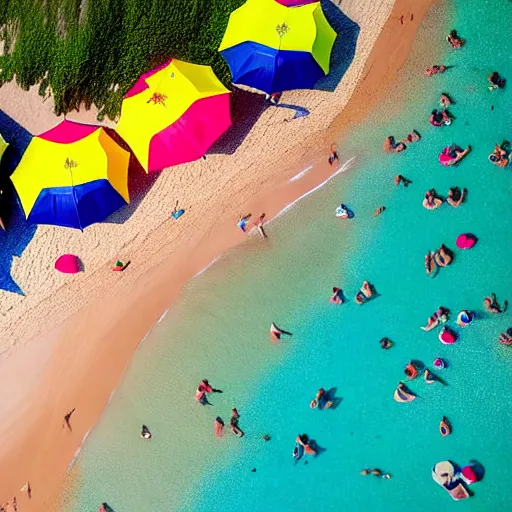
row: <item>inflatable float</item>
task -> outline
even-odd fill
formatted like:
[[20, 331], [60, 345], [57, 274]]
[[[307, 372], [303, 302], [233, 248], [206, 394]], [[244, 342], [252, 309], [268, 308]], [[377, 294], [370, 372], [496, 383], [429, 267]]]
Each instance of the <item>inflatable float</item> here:
[[435, 376], [431, 373], [430, 373], [428, 369], [425, 369], [424, 374], [424, 379], [427, 384], [431, 384], [435, 382], [437, 380]]
[[472, 147], [468, 146], [464, 149], [463, 149], [456, 145], [451, 145], [453, 146], [445, 147], [439, 155], [439, 162], [444, 166], [452, 166], [457, 165], [470, 151]]
[[434, 258], [434, 253], [430, 251], [429, 251], [425, 257], [425, 267], [427, 275], [429, 275], [433, 274], [436, 269], [436, 266]]
[[346, 219], [348, 218], [352, 218], [353, 216], [352, 212], [343, 204], [341, 204], [336, 208], [335, 212], [335, 216], [338, 218]]
[[418, 375], [418, 370], [415, 365], [411, 362], [409, 363], [408, 363], [404, 369], [404, 372], [406, 376], [409, 380], [411, 380], [415, 379]]
[[448, 345], [452, 344], [456, 342], [458, 337], [457, 334], [448, 327], [444, 327], [439, 335], [439, 340], [444, 344]]
[[471, 496], [460, 479], [456, 477], [456, 470], [453, 464], [449, 461], [443, 461], [436, 464], [432, 470], [432, 476], [433, 480], [446, 490], [453, 499], [457, 501], [468, 498]]
[[457, 247], [464, 250], [473, 248], [478, 240], [476, 236], [472, 234], [468, 233], [464, 233], [464, 234], [459, 235], [456, 240], [456, 243]]
[[444, 369], [446, 366], [446, 364], [444, 360], [440, 358], [436, 358], [433, 363], [434, 366], [438, 369]]
[[301, 459], [304, 454], [304, 447], [301, 443], [297, 442], [296, 441], [292, 454], [292, 456], [295, 462], [297, 462]]
[[462, 327], [464, 327], [470, 325], [475, 317], [473, 313], [467, 310], [463, 310], [458, 314], [457, 319], [457, 324]]
[[394, 394], [394, 400], [400, 403], [411, 402], [416, 399], [416, 395], [415, 395], [402, 383], [400, 383], [397, 387]]
[[448, 436], [451, 432], [451, 426], [446, 417], [443, 417], [440, 423], [439, 428], [441, 435], [444, 437]]

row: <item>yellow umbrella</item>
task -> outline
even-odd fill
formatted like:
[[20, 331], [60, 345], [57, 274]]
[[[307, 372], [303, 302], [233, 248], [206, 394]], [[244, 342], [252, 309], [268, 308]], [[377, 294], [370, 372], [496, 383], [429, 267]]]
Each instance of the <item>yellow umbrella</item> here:
[[53, 129], [33, 138], [11, 178], [19, 197], [27, 219], [32, 223], [57, 225], [82, 229], [89, 225], [102, 220], [129, 201], [127, 177], [130, 154], [120, 147], [101, 127], [81, 124], [65, 120]]

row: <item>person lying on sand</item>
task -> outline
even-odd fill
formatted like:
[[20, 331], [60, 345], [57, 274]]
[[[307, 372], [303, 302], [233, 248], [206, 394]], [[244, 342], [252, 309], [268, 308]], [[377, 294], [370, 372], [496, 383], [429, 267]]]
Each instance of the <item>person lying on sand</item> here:
[[493, 314], [497, 314], [505, 312], [508, 308], [508, 301], [503, 302], [503, 309], [497, 301], [496, 295], [492, 292], [491, 296], [484, 298], [483, 304], [487, 311]]
[[458, 187], [450, 187], [447, 198], [447, 203], [451, 206], [456, 208], [461, 205], [464, 201], [468, 192], [466, 188], [462, 189], [462, 190]]

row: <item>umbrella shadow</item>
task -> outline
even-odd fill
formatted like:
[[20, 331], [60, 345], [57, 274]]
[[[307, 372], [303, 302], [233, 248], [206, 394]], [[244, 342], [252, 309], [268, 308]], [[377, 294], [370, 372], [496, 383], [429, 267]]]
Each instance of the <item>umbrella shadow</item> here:
[[232, 125], [212, 146], [207, 152], [207, 154], [233, 154], [242, 143], [254, 125], [262, 114], [270, 105], [263, 95], [234, 88], [231, 95], [231, 113]]
[[32, 239], [38, 227], [27, 222], [13, 186], [9, 178], [15, 170], [32, 138], [32, 135], [9, 116], [0, 110], [0, 133], [9, 144], [2, 157], [0, 164], [0, 188], [3, 192], [0, 203], [0, 215], [6, 227], [6, 231], [0, 230], [0, 289], [24, 296], [24, 292], [11, 276], [11, 269], [14, 256], [20, 257], [25, 249]]
[[303, 117], [307, 117], [309, 115], [310, 111], [304, 107], [296, 105], [280, 103], [279, 103], [274, 107], [277, 108], [282, 108], [289, 109], [295, 111], [294, 117], [290, 119], [286, 119], [285, 121], [289, 121]]
[[124, 149], [130, 152], [130, 157], [128, 171], [128, 186], [130, 202], [111, 214], [103, 223], [118, 224], [122, 224], [128, 220], [133, 214], [145, 196], [156, 182], [160, 173], [156, 172], [146, 173], [144, 169], [138, 161], [129, 146], [119, 134], [112, 129], [105, 128], [110, 137]]
[[321, 78], [315, 85], [315, 89], [326, 91], [333, 92], [341, 81], [344, 75], [354, 58], [360, 29], [359, 25], [353, 21], [347, 16], [330, 0], [321, 0], [321, 4], [325, 15], [332, 28], [336, 31], [337, 35], [331, 54], [330, 69], [329, 74], [325, 77]]

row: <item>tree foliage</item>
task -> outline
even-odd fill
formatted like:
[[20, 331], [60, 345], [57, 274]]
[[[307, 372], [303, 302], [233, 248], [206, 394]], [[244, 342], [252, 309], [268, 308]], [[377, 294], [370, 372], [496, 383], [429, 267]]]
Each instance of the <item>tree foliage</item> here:
[[173, 57], [195, 63], [211, 65], [219, 78], [226, 84], [230, 81], [229, 70], [217, 50], [227, 25], [230, 13], [244, 3], [244, 0], [0, 0], [0, 38], [3, 42], [3, 52], [0, 56], [0, 85], [15, 78], [18, 84], [25, 89], [39, 83], [39, 93], [44, 96], [51, 93], [55, 104], [55, 113], [59, 115], [79, 108], [82, 103], [89, 107], [94, 104], [98, 107], [100, 120], [106, 115], [113, 120], [118, 116], [123, 96], [141, 74]]

